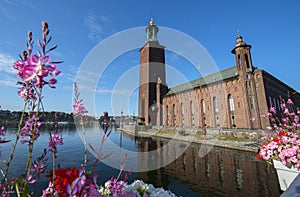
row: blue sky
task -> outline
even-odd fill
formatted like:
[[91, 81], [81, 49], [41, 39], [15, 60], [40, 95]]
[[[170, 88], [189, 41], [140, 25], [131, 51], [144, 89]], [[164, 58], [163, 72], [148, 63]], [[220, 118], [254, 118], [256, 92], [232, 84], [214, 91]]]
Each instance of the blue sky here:
[[[17, 95], [15, 72], [12, 68], [12, 62], [18, 58], [18, 54], [26, 47], [27, 31], [32, 30], [35, 42], [40, 37], [41, 21], [45, 20], [49, 23], [50, 33], [53, 37], [52, 44], [59, 47], [51, 54], [52, 60], [61, 60], [65, 62], [57, 67], [62, 70], [62, 74], [57, 77], [58, 81], [56, 90], [47, 88], [44, 93], [44, 106], [47, 111], [59, 111], [72, 112], [72, 86], [81, 65], [89, 52], [102, 41], [122, 31], [133, 28], [147, 26], [151, 17], [159, 27], [167, 27], [183, 32], [199, 42], [210, 54], [220, 70], [235, 65], [235, 59], [231, 51], [235, 44], [238, 28], [245, 41], [252, 46], [252, 59], [254, 65], [270, 73], [295, 89], [300, 89], [299, 69], [300, 35], [300, 1], [295, 0], [285, 1], [229, 1], [214, 0], [210, 1], [159, 1], [155, 0], [149, 1], [101, 1], [97, 0], [83, 1], [33, 1], [27, 0], [18, 2], [6, 0], [0, 0], [0, 9], [0, 104], [3, 109], [20, 110], [23, 102]], [[116, 89], [117, 80], [133, 68], [137, 68], [139, 61], [139, 51], [136, 49], [121, 55], [109, 65], [97, 83], [95, 94], [95, 106], [97, 116], [104, 111], [117, 113], [122, 108], [125, 114], [137, 113], [137, 91], [131, 92], [124, 89]], [[171, 52], [166, 52], [166, 63], [172, 66], [189, 80], [195, 79], [199, 75], [193, 66], [189, 65], [185, 59]], [[112, 91], [122, 95], [130, 94], [129, 104], [123, 109], [121, 105], [112, 111]], [[167, 74], [167, 82], [171, 87], [182, 82]], [[138, 76], [130, 79], [138, 82]], [[141, 32], [142, 36], [146, 37], [145, 32]], [[38, 49], [36, 44], [34, 49]]]

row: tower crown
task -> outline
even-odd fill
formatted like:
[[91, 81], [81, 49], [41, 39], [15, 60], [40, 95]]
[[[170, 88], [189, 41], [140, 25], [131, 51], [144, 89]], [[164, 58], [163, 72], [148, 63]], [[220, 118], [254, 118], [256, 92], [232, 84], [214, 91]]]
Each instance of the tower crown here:
[[153, 19], [151, 19], [150, 22], [149, 26], [147, 26], [145, 30], [146, 30], [147, 37], [146, 38], [146, 42], [157, 41], [155, 42], [159, 41], [157, 39], [157, 34], [159, 30], [159, 29], [154, 23]]
[[249, 73], [253, 71], [253, 67], [252, 62], [250, 48], [251, 50], [251, 45], [249, 45], [245, 42], [243, 40], [242, 35], [241, 37], [239, 30], [238, 32], [238, 36], [236, 39], [236, 44], [234, 48], [231, 52], [236, 55], [236, 64], [239, 71], [245, 72]]
[[240, 32], [238, 29], [238, 37], [236, 39], [236, 44], [234, 48], [231, 52], [234, 54], [236, 53], [236, 49], [242, 47], [248, 48], [251, 49], [251, 45], [248, 45], [245, 41], [244, 43], [243, 38], [240, 34]]

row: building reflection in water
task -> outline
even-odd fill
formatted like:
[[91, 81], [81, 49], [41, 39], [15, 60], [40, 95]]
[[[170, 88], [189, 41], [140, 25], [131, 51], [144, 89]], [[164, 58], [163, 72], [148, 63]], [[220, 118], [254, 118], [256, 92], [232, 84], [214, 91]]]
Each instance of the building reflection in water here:
[[[138, 178], [151, 183], [158, 187], [168, 188], [174, 178], [189, 186], [190, 189], [200, 195], [208, 196], [279, 196], [280, 192], [276, 172], [272, 166], [263, 161], [260, 161], [256, 158], [254, 153], [229, 149], [214, 147], [206, 147], [211, 150], [204, 156], [199, 151], [206, 148], [205, 145], [192, 144], [183, 154], [171, 163], [162, 168], [146, 172], [138, 172]], [[157, 150], [156, 158], [146, 158], [144, 155], [138, 158], [139, 165], [145, 166], [157, 161], [157, 167], [167, 157], [172, 157], [180, 150], [160, 148], [169, 142], [158, 138], [141, 138], [137, 140], [139, 152], [144, 152]]]

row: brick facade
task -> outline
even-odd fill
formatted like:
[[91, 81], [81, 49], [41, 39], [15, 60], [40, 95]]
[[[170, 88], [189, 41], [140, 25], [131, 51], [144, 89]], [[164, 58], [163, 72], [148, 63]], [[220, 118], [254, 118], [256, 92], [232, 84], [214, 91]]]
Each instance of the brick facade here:
[[[179, 126], [217, 128], [247, 128], [251, 129], [264, 128], [269, 125], [269, 121], [260, 115], [267, 113], [270, 106], [274, 106], [279, 110], [280, 95], [286, 99], [289, 93], [297, 107], [300, 103], [300, 94], [267, 72], [252, 65], [251, 46], [244, 42], [239, 34], [234, 48], [231, 52], [235, 55], [236, 65], [227, 69], [223, 70], [218, 73], [214, 73], [167, 90], [167, 86], [165, 80], [165, 66], [164, 47], [158, 44], [158, 40], [152, 41], [150, 39], [140, 51], [140, 77], [139, 100], [139, 117], [145, 117], [145, 121], [146, 125]], [[162, 104], [158, 107], [156, 105], [156, 110], [150, 110], [152, 105], [157, 103]], [[158, 87], [160, 92], [161, 97], [158, 102], [157, 93]], [[161, 82], [161, 86], [156, 85], [159, 77]], [[158, 116], [161, 120], [157, 121]]]

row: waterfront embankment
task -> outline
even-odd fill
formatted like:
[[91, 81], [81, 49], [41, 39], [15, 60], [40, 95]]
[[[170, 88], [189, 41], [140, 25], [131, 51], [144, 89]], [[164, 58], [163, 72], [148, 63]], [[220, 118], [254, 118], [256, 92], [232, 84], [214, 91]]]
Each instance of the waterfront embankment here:
[[137, 137], [145, 137], [162, 138], [176, 140], [184, 141], [212, 146], [222, 147], [227, 148], [245, 151], [257, 152], [260, 145], [259, 138], [260, 140], [260, 132], [255, 130], [229, 129], [206, 129], [206, 136], [201, 129], [197, 129], [185, 128], [186, 129], [178, 128], [162, 127], [149, 129], [134, 125], [124, 125], [123, 128], [118, 128], [118, 130], [133, 135]]

